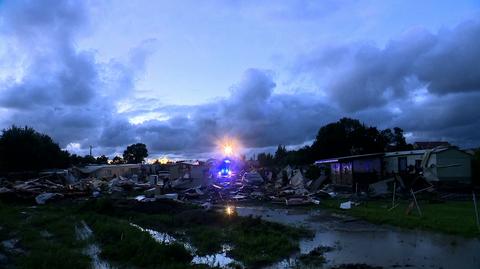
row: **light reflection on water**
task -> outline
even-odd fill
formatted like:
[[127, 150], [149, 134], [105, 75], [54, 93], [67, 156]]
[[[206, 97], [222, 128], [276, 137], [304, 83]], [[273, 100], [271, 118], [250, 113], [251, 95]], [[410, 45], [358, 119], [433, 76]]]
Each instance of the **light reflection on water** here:
[[231, 250], [231, 246], [227, 245], [223, 245], [221, 252], [210, 255], [198, 256], [200, 255], [195, 255], [196, 249], [189, 243], [178, 240], [174, 237], [166, 233], [159, 232], [151, 229], [144, 228], [136, 224], [130, 223], [130, 225], [148, 233], [158, 242], [164, 244], [170, 244], [176, 242], [182, 244], [189, 251], [194, 255], [191, 263], [198, 264], [206, 264], [213, 267], [215, 266], [224, 267], [232, 263], [239, 263], [231, 258], [227, 256], [227, 251]]

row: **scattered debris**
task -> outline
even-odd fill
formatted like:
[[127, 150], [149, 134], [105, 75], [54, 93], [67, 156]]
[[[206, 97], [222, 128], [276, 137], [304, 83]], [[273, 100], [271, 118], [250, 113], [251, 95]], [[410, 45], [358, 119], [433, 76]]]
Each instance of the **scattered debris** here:
[[373, 266], [365, 264], [343, 264], [336, 266], [330, 268], [332, 269], [381, 269], [384, 267], [378, 266]]
[[1, 247], [8, 253], [15, 254], [20, 254], [24, 253], [24, 249], [23, 251], [19, 246], [19, 244], [20, 240], [16, 238], [12, 238], [12, 239], [5, 240], [0, 242]]
[[346, 201], [348, 202], [344, 202], [340, 204], [340, 208], [343, 209], [351, 209], [352, 203], [351, 201]]
[[42, 205], [46, 203], [47, 201], [56, 197], [63, 197], [63, 195], [59, 193], [42, 193], [35, 197], [35, 200], [37, 204], [41, 204]]

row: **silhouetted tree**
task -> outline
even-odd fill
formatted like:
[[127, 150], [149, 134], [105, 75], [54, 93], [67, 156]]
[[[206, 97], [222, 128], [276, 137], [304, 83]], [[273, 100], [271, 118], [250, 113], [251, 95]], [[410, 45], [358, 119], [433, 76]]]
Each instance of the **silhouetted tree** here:
[[82, 164], [86, 165], [91, 164], [95, 164], [97, 163], [97, 159], [94, 159], [96, 158], [90, 155], [86, 155], [83, 157]]
[[43, 169], [56, 168], [66, 168], [69, 164], [69, 153], [60, 149], [60, 147], [47, 135], [36, 132], [33, 128], [27, 127], [21, 128], [13, 126], [9, 129], [4, 130], [0, 138], [0, 170], [4, 172], [33, 171], [38, 171]]
[[272, 166], [274, 163], [274, 158], [272, 154], [268, 153], [259, 153], [257, 156], [257, 160], [260, 166], [266, 167], [267, 166]]
[[393, 133], [391, 129], [386, 129], [381, 131], [381, 138], [379, 139], [382, 139], [384, 144], [385, 144], [385, 151], [395, 151], [410, 150], [414, 148], [411, 144], [407, 144], [406, 140], [404, 136], [404, 130], [398, 127], [394, 127], [393, 131]]
[[138, 144], [133, 144], [127, 147], [123, 154], [123, 158], [126, 163], [132, 163], [130, 164], [138, 163], [142, 163], [148, 155], [148, 151], [146, 145], [142, 143], [136, 143]]
[[313, 158], [320, 159], [339, 156], [345, 156], [355, 154], [362, 154], [383, 151], [385, 146], [380, 138], [380, 134], [375, 127], [367, 127], [358, 120], [347, 118], [342, 118], [337, 122], [328, 124], [320, 128], [320, 129], [312, 146], [313, 154]]
[[281, 145], [278, 145], [277, 149], [274, 156], [275, 163], [278, 165], [282, 165], [285, 161], [285, 157], [287, 156], [287, 151], [286, 147], [280, 144]]
[[101, 156], [96, 158], [96, 164], [108, 164], [108, 157], [107, 157], [104, 155]]
[[122, 157], [118, 156], [115, 156], [112, 160], [112, 164], [123, 164], [125, 163]]

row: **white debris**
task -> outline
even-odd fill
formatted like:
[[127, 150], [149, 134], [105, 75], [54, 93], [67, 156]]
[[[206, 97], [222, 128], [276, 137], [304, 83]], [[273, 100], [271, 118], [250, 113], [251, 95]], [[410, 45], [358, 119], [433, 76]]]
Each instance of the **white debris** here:
[[351, 201], [346, 201], [348, 202], [341, 203], [340, 206], [341, 209], [351, 209], [352, 203]]
[[47, 201], [55, 197], [63, 197], [63, 195], [59, 193], [42, 193], [35, 197], [35, 200], [37, 204], [41, 204], [42, 205], [46, 203], [46, 201]]

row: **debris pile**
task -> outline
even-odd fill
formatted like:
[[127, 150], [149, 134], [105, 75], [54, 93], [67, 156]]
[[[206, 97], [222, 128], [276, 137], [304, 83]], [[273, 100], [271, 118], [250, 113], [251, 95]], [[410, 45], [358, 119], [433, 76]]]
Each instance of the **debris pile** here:
[[333, 184], [329, 174], [326, 170], [321, 170], [313, 176], [304, 169], [287, 166], [278, 171], [266, 169], [250, 169], [231, 173], [227, 176], [204, 173], [202, 177], [193, 177], [191, 172], [173, 174], [165, 171], [159, 171], [164, 174], [144, 173], [139, 176], [135, 174], [124, 176], [98, 177], [92, 173], [83, 178], [76, 178], [71, 174], [48, 174], [33, 179], [21, 181], [9, 181], [5, 179], [0, 179], [0, 196], [10, 196], [35, 200], [39, 205], [54, 199], [69, 197], [98, 197], [104, 195], [118, 194], [123, 197], [132, 196], [133, 191], [137, 196], [133, 198], [141, 202], [149, 202], [162, 199], [190, 202], [209, 208], [218, 203], [234, 203], [244, 201], [263, 201], [290, 206], [313, 204], [319, 205], [322, 199], [331, 198], [344, 198], [352, 201], [341, 206], [346, 210], [366, 199], [391, 197], [393, 193], [393, 206], [395, 206], [395, 197], [402, 198], [409, 197], [413, 194], [433, 190], [432, 185], [420, 176], [401, 176], [397, 175], [382, 181], [373, 181], [365, 188], [357, 183], [343, 188]]
[[48, 200], [65, 197], [98, 196], [103, 193], [125, 192], [135, 190], [146, 190], [152, 186], [149, 184], [136, 182], [130, 178], [118, 177], [111, 179], [83, 178], [71, 183], [61, 175], [55, 174], [50, 174], [38, 178], [22, 181], [13, 181], [4, 180], [0, 181], [0, 195], [26, 199], [30, 199], [34, 198], [38, 204], [45, 204]]

